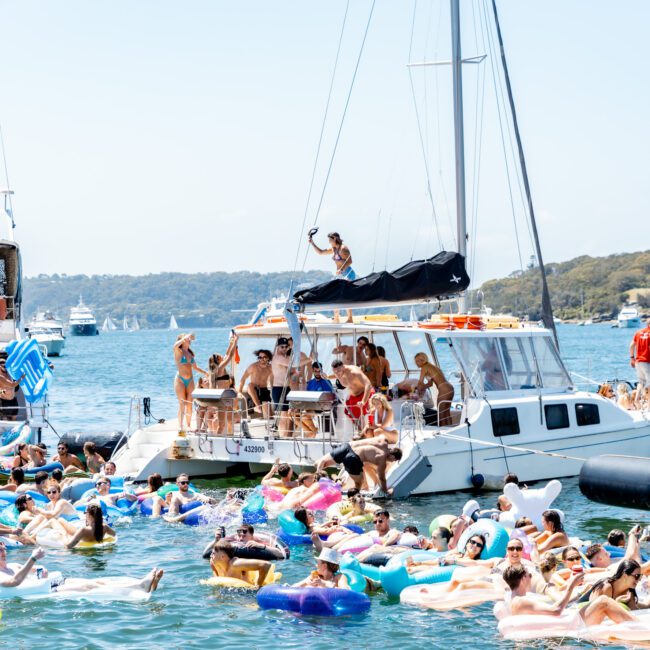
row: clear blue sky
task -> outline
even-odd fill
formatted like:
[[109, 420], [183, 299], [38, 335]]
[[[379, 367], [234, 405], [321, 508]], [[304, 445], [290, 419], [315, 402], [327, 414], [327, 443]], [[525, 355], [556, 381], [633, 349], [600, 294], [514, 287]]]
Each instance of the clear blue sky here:
[[[282, 270], [292, 269], [345, 5], [345, 0], [310, 1], [124, 0], [14, 0], [0, 2], [0, 116], [26, 273], [155, 273], [163, 271]], [[599, 255], [650, 248], [648, 164], [650, 89], [646, 50], [650, 3], [640, 0], [615, 3], [598, 0], [502, 0], [498, 3], [546, 261], [560, 261], [582, 254]], [[351, 248], [359, 274], [437, 252], [407, 67], [413, 3], [378, 0], [319, 220], [321, 233], [338, 229]], [[519, 267], [493, 94], [490, 58], [483, 65], [486, 81], [477, 226], [470, 235], [479, 241], [471, 264], [476, 281], [503, 275]], [[413, 71], [443, 245], [454, 249], [450, 220], [453, 212], [449, 71], [442, 67]], [[319, 197], [371, 1], [352, 0], [315, 189]], [[419, 0], [411, 60], [449, 58], [448, 0]], [[477, 67], [466, 69], [468, 185], [473, 187]], [[480, 1], [462, 0], [465, 56], [486, 52], [473, 27]], [[531, 253], [530, 243], [520, 214], [518, 224], [523, 260]], [[330, 269], [331, 261], [310, 255], [305, 267]]]

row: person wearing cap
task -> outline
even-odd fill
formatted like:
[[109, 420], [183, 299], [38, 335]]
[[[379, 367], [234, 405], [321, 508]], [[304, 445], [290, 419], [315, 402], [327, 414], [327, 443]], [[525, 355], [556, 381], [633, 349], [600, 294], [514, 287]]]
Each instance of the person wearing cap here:
[[276, 413], [280, 412], [279, 426], [279, 430], [281, 437], [288, 437], [289, 434], [290, 422], [288, 415], [288, 404], [285, 399], [289, 388], [289, 375], [292, 358], [292, 352], [288, 338], [284, 337], [278, 337], [271, 364], [273, 385], [272, 383], [272, 393], [273, 405]]
[[292, 585], [296, 587], [337, 588], [342, 589], [350, 589], [347, 577], [339, 571], [341, 560], [341, 555], [335, 550], [331, 548], [323, 548], [316, 560], [316, 570], [311, 572], [309, 576], [303, 580]]
[[648, 319], [646, 327], [636, 332], [630, 345], [630, 352], [631, 366], [636, 369], [637, 377], [639, 382], [646, 390], [650, 388], [650, 319]]

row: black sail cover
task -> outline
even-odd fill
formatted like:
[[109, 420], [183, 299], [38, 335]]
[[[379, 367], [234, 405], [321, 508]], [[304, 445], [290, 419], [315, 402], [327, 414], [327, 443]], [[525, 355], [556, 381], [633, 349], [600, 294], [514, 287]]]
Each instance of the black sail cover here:
[[384, 271], [371, 274], [353, 281], [348, 281], [338, 278], [295, 293], [294, 300], [299, 306], [334, 305], [373, 305], [404, 302], [408, 303], [437, 299], [456, 294], [469, 287], [470, 279], [465, 270], [464, 257], [458, 253], [442, 251], [433, 257], [425, 260], [412, 261], [393, 272]]

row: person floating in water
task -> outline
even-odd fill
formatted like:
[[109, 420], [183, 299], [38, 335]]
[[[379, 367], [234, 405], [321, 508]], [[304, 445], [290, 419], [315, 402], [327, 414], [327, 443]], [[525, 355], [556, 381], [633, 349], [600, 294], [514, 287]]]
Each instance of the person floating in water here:
[[[309, 242], [317, 253], [321, 255], [327, 255], [332, 254], [332, 258], [335, 263], [336, 267], [335, 277], [350, 281], [357, 280], [356, 274], [352, 267], [352, 258], [350, 250], [344, 243], [338, 232], [332, 232], [328, 234], [329, 248], [322, 249], [314, 243], [313, 237], [316, 233], [313, 229], [308, 236]], [[352, 311], [348, 308], [347, 322], [353, 323]], [[339, 318], [339, 312], [335, 309], [335, 321], [338, 322]]]

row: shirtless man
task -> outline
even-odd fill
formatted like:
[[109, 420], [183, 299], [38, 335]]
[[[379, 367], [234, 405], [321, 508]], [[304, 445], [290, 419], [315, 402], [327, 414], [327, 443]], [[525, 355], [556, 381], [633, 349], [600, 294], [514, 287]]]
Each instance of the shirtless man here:
[[78, 471], [85, 471], [84, 466], [76, 455], [70, 453], [67, 444], [64, 442], [59, 441], [57, 448], [57, 454], [52, 458], [53, 462], [60, 462], [64, 468], [64, 474], [66, 474]]
[[[269, 350], [261, 349], [254, 352], [258, 360], [249, 366], [244, 373], [241, 378], [239, 386], [239, 393], [245, 396], [250, 396], [253, 402], [255, 411], [262, 414], [265, 419], [269, 419], [271, 412], [270, 408], [271, 404], [271, 388], [273, 376], [271, 365], [273, 355]], [[249, 379], [249, 384], [245, 386], [246, 379]]]
[[106, 504], [116, 505], [117, 501], [125, 498], [132, 502], [137, 500], [136, 496], [127, 492], [113, 493], [110, 492], [111, 486], [111, 479], [105, 476], [100, 476], [95, 482], [95, 486], [97, 494], [96, 496], [91, 496], [86, 500], [89, 501], [98, 498]]
[[279, 432], [281, 437], [289, 437], [290, 421], [288, 413], [289, 407], [286, 399], [286, 395], [289, 391], [289, 376], [292, 358], [290, 343], [287, 337], [278, 337], [271, 364], [272, 374], [272, 396], [274, 409], [276, 413], [280, 412], [279, 427]]
[[[279, 458], [278, 458], [267, 474], [263, 478], [261, 481], [262, 486], [286, 488], [287, 491], [298, 486], [297, 481], [293, 480], [294, 471], [288, 463], [279, 463]], [[280, 478], [275, 478], [276, 473]]]
[[375, 512], [373, 521], [375, 528], [375, 532], [373, 536], [375, 540], [374, 544], [357, 555], [360, 562], [361, 562], [375, 554], [379, 553], [387, 547], [396, 545], [401, 537], [401, 531], [391, 528], [390, 515], [387, 510], [380, 510]]
[[[332, 349], [332, 354], [342, 354], [343, 356], [342, 362], [347, 365], [355, 365], [355, 350], [352, 346], [346, 345], [340, 345]], [[365, 357], [364, 352], [366, 347], [369, 343], [369, 339], [365, 336], [361, 336], [357, 339], [356, 352], [356, 365], [361, 365], [364, 361]]]
[[356, 366], [349, 365], [345, 365], [339, 360], [332, 361], [332, 369], [334, 374], [337, 379], [344, 387], [348, 388], [350, 394], [345, 403], [345, 411], [348, 416], [361, 429], [364, 424], [362, 416], [366, 415], [369, 411], [369, 400], [374, 392], [373, 388], [369, 380], [363, 371]]
[[388, 490], [385, 473], [388, 462], [399, 461], [402, 457], [402, 451], [397, 447], [389, 446], [385, 440], [379, 440], [372, 443], [368, 440], [361, 440], [356, 442], [346, 443], [335, 448], [328, 454], [318, 460], [316, 472], [321, 471], [328, 467], [338, 464], [342, 464], [357, 488], [361, 489], [364, 482], [364, 464], [371, 465], [376, 472], [377, 482], [384, 494], [388, 495], [392, 493], [392, 489]]
[[214, 575], [218, 577], [224, 577], [235, 578], [250, 583], [248, 572], [257, 571], [257, 579], [256, 586], [261, 587], [264, 583], [268, 573], [272, 566], [270, 562], [257, 559], [245, 559], [235, 557], [235, 548], [228, 542], [224, 540], [220, 540], [215, 544], [210, 557], [210, 562]]
[[[519, 567], [513, 566], [506, 569], [503, 574], [503, 578], [511, 590], [510, 613], [514, 615], [534, 615], [561, 616], [571, 598], [574, 588], [584, 580], [584, 574], [578, 573], [572, 577], [562, 598], [555, 603], [551, 604], [528, 596], [532, 586], [532, 575], [525, 566]], [[605, 618], [609, 618], [615, 623], [635, 620], [634, 616], [619, 603], [606, 596], [600, 596], [581, 609], [573, 610], [577, 626], [582, 622], [588, 626], [600, 624]]]
[[172, 492], [171, 502], [169, 506], [168, 515], [169, 518], [177, 517], [179, 514], [179, 510], [182, 505], [195, 501], [200, 501], [206, 504], [215, 505], [215, 500], [190, 490], [189, 485], [190, 482], [188, 474], [179, 474], [176, 480], [178, 491]]

